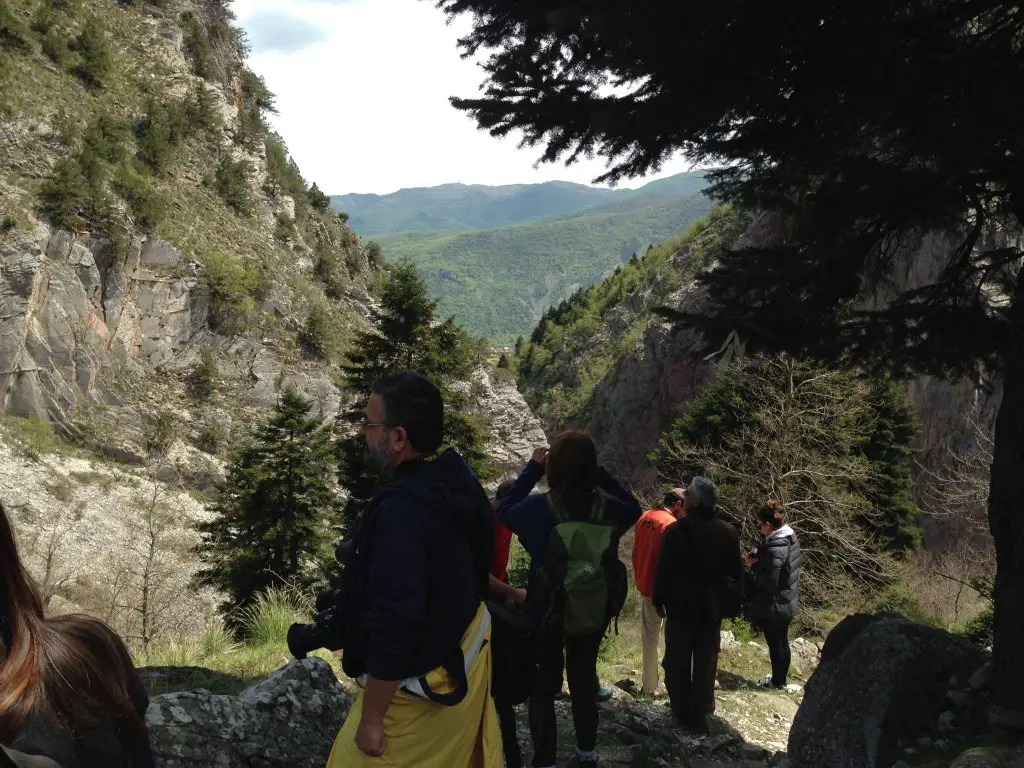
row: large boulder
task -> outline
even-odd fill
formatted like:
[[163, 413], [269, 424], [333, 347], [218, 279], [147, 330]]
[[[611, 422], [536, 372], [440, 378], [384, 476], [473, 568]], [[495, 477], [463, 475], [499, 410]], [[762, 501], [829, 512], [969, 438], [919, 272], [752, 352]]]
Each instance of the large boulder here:
[[950, 707], [949, 695], [967, 683], [973, 673], [986, 663], [986, 654], [966, 641], [941, 630], [916, 624], [894, 614], [848, 616], [833, 630], [823, 646], [819, 666], [806, 685], [805, 697], [794, 719], [789, 740], [790, 768], [872, 768], [891, 765], [898, 757], [898, 745], [934, 732], [941, 714]]
[[351, 698], [342, 688], [329, 665], [321, 659], [311, 658], [294, 662], [236, 696], [214, 694], [204, 690], [159, 695], [151, 699], [147, 720], [158, 765], [162, 768], [320, 768], [325, 765], [335, 738], [349, 710]]

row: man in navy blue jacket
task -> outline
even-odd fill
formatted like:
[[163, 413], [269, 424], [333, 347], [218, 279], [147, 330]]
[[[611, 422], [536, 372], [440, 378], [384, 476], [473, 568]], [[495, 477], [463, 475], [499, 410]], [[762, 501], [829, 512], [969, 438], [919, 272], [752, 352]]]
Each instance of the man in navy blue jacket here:
[[443, 439], [443, 404], [438, 389], [421, 375], [408, 371], [386, 376], [376, 384], [362, 424], [370, 464], [390, 478], [367, 505], [357, 537], [351, 566], [346, 573], [346, 624], [343, 664], [346, 674], [363, 681], [361, 720], [355, 735], [356, 746], [367, 756], [383, 756], [386, 746], [385, 715], [403, 680], [417, 679], [440, 667], [448, 668], [488, 589], [488, 579], [493, 550], [493, 514], [487, 495], [465, 462], [453, 449], [434, 457]]

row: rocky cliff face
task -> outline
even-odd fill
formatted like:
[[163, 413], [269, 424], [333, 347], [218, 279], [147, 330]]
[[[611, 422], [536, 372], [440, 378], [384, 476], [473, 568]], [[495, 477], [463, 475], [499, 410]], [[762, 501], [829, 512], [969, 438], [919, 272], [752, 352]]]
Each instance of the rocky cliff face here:
[[[668, 260], [624, 298], [602, 314], [600, 325], [583, 341], [565, 345], [567, 350], [554, 353], [543, 369], [521, 378], [523, 388], [548, 430], [557, 430], [572, 424], [561, 414], [544, 409], [543, 389], [559, 386], [543, 378], [553, 368], [577, 386], [586, 385], [585, 405], [570, 416], [573, 422], [588, 429], [598, 442], [602, 460], [642, 492], [675, 479], [659, 479], [647, 456], [657, 447], [661, 434], [684, 413], [688, 403], [712, 381], [717, 365], [702, 358], [703, 343], [692, 333], [661, 320], [652, 310], [659, 305], [686, 312], [699, 312], [704, 299], [693, 280], [693, 261], [713, 257], [714, 249], [723, 246], [739, 247], [768, 244], [780, 235], [774, 218], [762, 215], [742, 222], [734, 212], [696, 236], [684, 239]], [[916, 464], [922, 481], [917, 485], [920, 504], [930, 502], [931, 472], [936, 471], [949, 453], [977, 450], [980, 430], [991, 429], [1001, 396], [1000, 381], [982, 377], [951, 381], [920, 375], [906, 382], [907, 390], [921, 421]], [[951, 238], [929, 234], [907, 247], [903, 255], [907, 266], [874, 301], [882, 301], [894, 290], [904, 290], [929, 278], [949, 252]], [[928, 523], [926, 533], [929, 543], [940, 546], [950, 538], [949, 525]], [[611, 358], [588, 383], [577, 372], [595, 370], [594, 361], [603, 355]], [[1006, 233], [992, 233], [992, 238], [1006, 238]]]
[[487, 417], [490, 427], [486, 442], [486, 452], [498, 469], [507, 474], [517, 473], [529, 459], [534, 448], [547, 443], [547, 438], [539, 420], [533, 413], [518, 390], [513, 379], [500, 377], [483, 369], [477, 369], [468, 382], [460, 383], [460, 388], [469, 394], [473, 407]]
[[[367, 329], [382, 273], [375, 254], [302, 176], [263, 119], [274, 98], [244, 65], [244, 40], [232, 30], [227, 0], [170, 0], [156, 4], [94, 0], [57, 4], [45, 20], [34, 16], [34, 3], [7, 3], [20, 44], [12, 50], [0, 39], [0, 417], [0, 497], [14, 520], [23, 552], [54, 610], [78, 609], [104, 617], [138, 650], [153, 632], [167, 638], [199, 627], [212, 615], [213, 596], [192, 592], [194, 523], [217, 490], [229, 455], [290, 386], [310, 397], [316, 414], [329, 421], [352, 403], [338, 367], [356, 331]], [[511, 471], [544, 435], [510, 381], [495, 381], [482, 369], [467, 383], [472, 405], [495, 425], [487, 449], [502, 469]], [[83, 83], [71, 41], [98, 28], [95, 47], [106, 51], [98, 82]], [[157, 624], [144, 631], [133, 616], [142, 589], [156, 584]], [[313, 353], [307, 339], [318, 311], [321, 348]], [[74, 187], [85, 176], [85, 193]]]

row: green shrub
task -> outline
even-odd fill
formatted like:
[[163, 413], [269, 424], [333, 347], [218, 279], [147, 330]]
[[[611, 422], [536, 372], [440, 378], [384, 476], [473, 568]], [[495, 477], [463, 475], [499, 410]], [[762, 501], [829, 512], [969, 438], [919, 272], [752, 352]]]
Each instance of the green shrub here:
[[30, 31], [24, 20], [11, 9], [6, 0], [0, 0], [0, 47], [15, 51], [27, 52], [31, 50]]
[[5, 214], [0, 222], [0, 236], [16, 229], [18, 225], [17, 219], [11, 214]]
[[367, 255], [369, 264], [373, 267], [378, 268], [382, 267], [384, 262], [383, 249], [381, 245], [375, 241], [371, 241], [366, 244]]
[[741, 616], [733, 619], [727, 619], [723, 621], [721, 629], [724, 631], [731, 631], [738, 642], [745, 643], [754, 640], [755, 634], [754, 628], [748, 620]]
[[296, 225], [294, 220], [280, 213], [276, 218], [276, 222], [274, 234], [276, 240], [284, 242], [294, 239], [297, 233]]
[[152, 183], [142, 175], [129, 168], [121, 169], [116, 184], [116, 188], [126, 201], [136, 223], [151, 232], [164, 218], [166, 214], [166, 200], [154, 187]]
[[342, 276], [339, 262], [336, 255], [326, 245], [320, 244], [317, 249], [317, 259], [314, 269], [316, 276], [324, 283], [324, 291], [328, 298], [337, 300], [343, 297], [345, 290], [345, 281]]
[[202, 78], [209, 80], [215, 77], [213, 48], [206, 28], [190, 10], [182, 15], [183, 36], [185, 48], [191, 60], [193, 73]]
[[79, 54], [80, 62], [75, 72], [85, 84], [93, 88], [102, 88], [113, 68], [113, 56], [102, 25], [96, 19], [90, 19], [75, 40], [74, 49]]
[[201, 277], [204, 286], [210, 299], [211, 326], [217, 329], [234, 330], [237, 323], [243, 320], [252, 306], [252, 297], [260, 283], [260, 270], [250, 265], [238, 256], [220, 252], [214, 252], [209, 255]]
[[189, 374], [189, 388], [192, 396], [201, 399], [208, 397], [215, 391], [219, 372], [217, 361], [212, 349], [205, 346], [201, 348], [199, 360]]
[[265, 150], [267, 162], [267, 173], [269, 192], [274, 193], [280, 191], [291, 196], [298, 202], [306, 196], [306, 185], [296, 164], [289, 156], [283, 141], [277, 135], [265, 137]]
[[43, 210], [58, 227], [74, 231], [82, 224], [81, 215], [86, 208], [89, 198], [89, 185], [76, 158], [66, 155], [56, 163], [52, 175], [43, 183], [40, 193]]
[[252, 196], [249, 181], [252, 171], [250, 164], [243, 159], [235, 160], [228, 153], [223, 153], [217, 168], [215, 179], [217, 192], [224, 200], [227, 205], [240, 215], [248, 215], [252, 209]]
[[241, 79], [242, 98], [245, 105], [254, 107], [261, 112], [267, 112], [276, 113], [275, 96], [268, 88], [264, 79], [260, 76], [248, 69], [243, 69]]
[[965, 637], [971, 642], [979, 647], [986, 648], [992, 645], [994, 641], [994, 614], [992, 605], [990, 602], [979, 614], [965, 622], [962, 627], [957, 628], [957, 633]]
[[67, 44], [65, 36], [56, 29], [51, 29], [46, 32], [41, 41], [41, 47], [44, 54], [59, 68], [63, 70], [70, 68], [72, 60], [71, 52]]
[[22, 453], [30, 459], [38, 459], [40, 455], [60, 452], [66, 445], [62, 439], [57, 435], [47, 420], [33, 417], [27, 418], [18, 417], [0, 413], [0, 422], [13, 439], [18, 445]]
[[903, 583], [894, 583], [885, 588], [865, 605], [865, 611], [869, 613], [886, 612], [897, 613], [915, 622], [935, 627], [942, 626], [940, 621]]
[[202, 450], [213, 455], [218, 454], [225, 446], [229, 437], [227, 429], [224, 424], [214, 417], [209, 423], [199, 429], [197, 439], [197, 446]]
[[82, 150], [79, 154], [80, 162], [84, 169], [89, 164], [101, 161], [111, 164], [117, 164], [126, 158], [128, 143], [132, 134], [132, 127], [127, 120], [105, 111], [101, 111], [88, 123], [82, 137]]
[[174, 438], [176, 433], [174, 414], [167, 410], [162, 410], [158, 415], [150, 430], [147, 440], [147, 449], [152, 452], [162, 452], [166, 450]]
[[338, 322], [336, 314], [323, 302], [317, 302], [311, 309], [304, 326], [299, 336], [299, 341], [307, 355], [323, 361], [331, 361], [339, 354], [343, 335], [343, 331]]
[[238, 115], [238, 126], [235, 132], [235, 141], [241, 146], [255, 150], [264, 138], [267, 131], [267, 127], [260, 113], [255, 108], [243, 106]]
[[310, 188], [308, 192], [308, 198], [313, 208], [319, 211], [327, 211], [330, 206], [330, 200], [329, 196], [322, 192], [315, 182]]
[[188, 94], [183, 102], [185, 119], [193, 134], [199, 131], [213, 132], [221, 128], [221, 119], [213, 96], [207, 88], [200, 84], [196, 89]]
[[164, 104], [151, 97], [147, 103], [146, 112], [135, 124], [135, 136], [138, 149], [137, 159], [156, 173], [164, 173], [172, 158], [176, 148], [186, 137], [192, 128], [188, 115], [188, 107], [183, 103]]

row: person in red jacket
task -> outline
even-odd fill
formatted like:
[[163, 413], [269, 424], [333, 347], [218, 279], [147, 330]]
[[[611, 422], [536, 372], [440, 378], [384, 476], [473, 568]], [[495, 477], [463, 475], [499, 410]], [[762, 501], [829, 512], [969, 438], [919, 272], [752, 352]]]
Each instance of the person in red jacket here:
[[659, 645], [664, 620], [657, 612], [652, 602], [655, 575], [662, 534], [668, 526], [684, 515], [684, 490], [677, 488], [665, 494], [662, 506], [644, 512], [635, 526], [632, 553], [632, 562], [636, 586], [642, 598], [641, 610], [642, 658], [642, 679], [641, 694], [654, 695], [658, 687]]
[[[526, 598], [526, 589], [513, 587], [507, 583], [507, 569], [510, 553], [511, 542], [513, 533], [495, 519], [494, 527], [495, 541], [494, 557], [491, 564], [489, 586], [492, 594], [510, 599], [517, 603], [523, 603]], [[497, 509], [502, 499], [514, 483], [514, 478], [509, 478], [499, 484], [491, 501], [492, 508]]]

